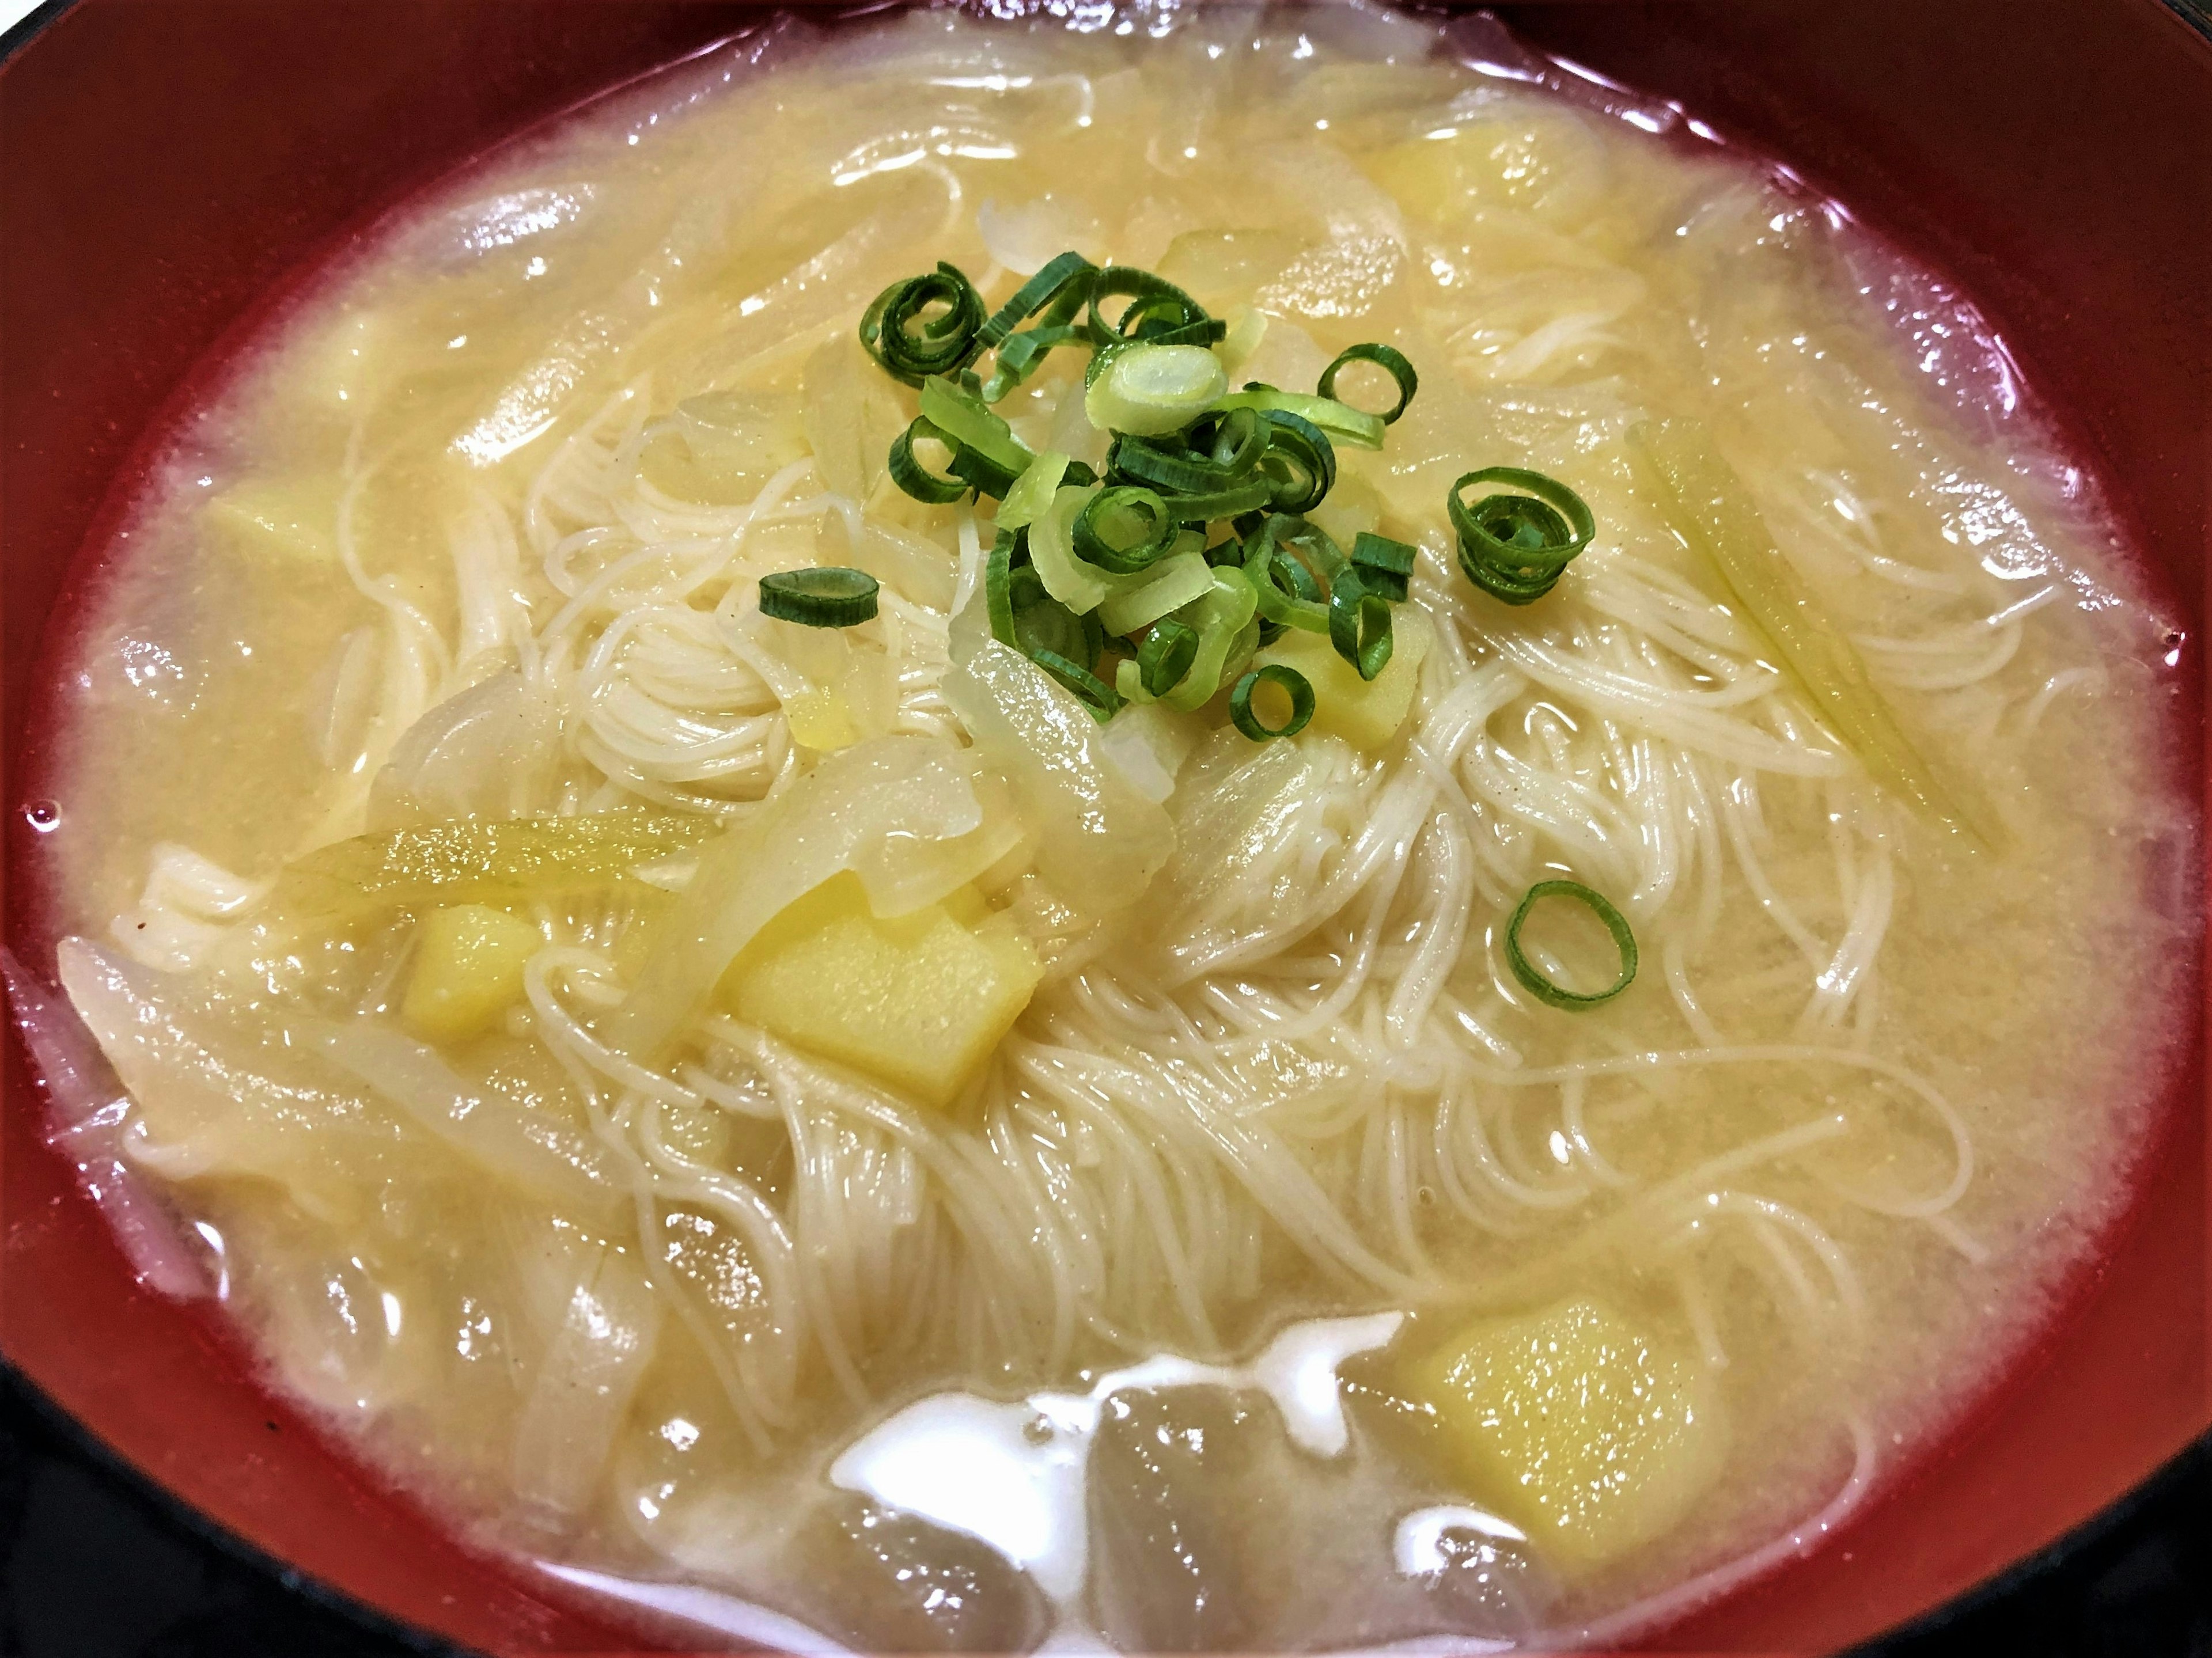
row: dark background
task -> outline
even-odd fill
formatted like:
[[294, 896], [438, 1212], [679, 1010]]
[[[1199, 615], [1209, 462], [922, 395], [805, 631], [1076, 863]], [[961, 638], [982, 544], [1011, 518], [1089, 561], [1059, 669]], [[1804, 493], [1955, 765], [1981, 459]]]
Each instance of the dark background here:
[[[69, 1421], [0, 1367], [0, 1655], [13, 1658], [459, 1658], [456, 1649], [365, 1621], [359, 1612], [337, 1608], [293, 1574], [216, 1540], [135, 1474], [116, 1467]], [[1988, 1653], [2021, 1658], [2212, 1658], [2212, 1439], [2199, 1443], [2117, 1509], [1965, 1604], [1862, 1651], [1854, 1658], [1932, 1658], [1936, 1655]]]

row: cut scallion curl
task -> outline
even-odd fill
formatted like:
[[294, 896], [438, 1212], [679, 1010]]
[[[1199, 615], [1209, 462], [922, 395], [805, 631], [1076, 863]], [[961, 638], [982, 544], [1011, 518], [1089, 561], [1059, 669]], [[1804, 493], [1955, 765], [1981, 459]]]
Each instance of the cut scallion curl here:
[[[1229, 701], [1230, 717], [1238, 731], [1252, 741], [1261, 742], [1293, 736], [1306, 726], [1315, 710], [1315, 695], [1310, 683], [1301, 672], [1276, 663], [1245, 673], [1233, 688]], [[1271, 684], [1283, 690], [1290, 700], [1290, 714], [1282, 726], [1268, 727], [1250, 708], [1254, 693], [1262, 684]]]
[[[1572, 880], [1557, 879], [1540, 882], [1530, 888], [1507, 924], [1504, 941], [1507, 964], [1519, 983], [1547, 1005], [1570, 1011], [1586, 1011], [1614, 999], [1630, 986], [1637, 972], [1639, 954], [1626, 918], [1608, 900], [1589, 886]], [[1527, 957], [1521, 944], [1521, 932], [1532, 911], [1541, 901], [1554, 897], [1573, 900], [1590, 910], [1605, 926], [1619, 951], [1620, 968], [1613, 984], [1601, 991], [1586, 993], [1572, 991], [1547, 978]]]
[[1240, 392], [1223, 398], [1216, 406], [1224, 413], [1241, 410], [1293, 414], [1328, 434], [1332, 441], [1377, 451], [1382, 445], [1385, 426], [1381, 417], [1363, 412], [1340, 401], [1312, 394], [1288, 392], [1254, 381]]
[[759, 580], [759, 605], [763, 614], [772, 618], [817, 628], [843, 628], [866, 622], [878, 615], [879, 585], [875, 577], [847, 567], [824, 567], [769, 574]]
[[1332, 644], [1340, 656], [1354, 666], [1363, 680], [1373, 681], [1389, 663], [1393, 647], [1391, 612], [1387, 600], [1367, 588], [1358, 575], [1348, 568], [1334, 577], [1328, 607], [1328, 630]]
[[1307, 566], [1283, 547], [1283, 542], [1304, 531], [1325, 542], [1328, 537], [1317, 527], [1276, 515], [1267, 518], [1247, 543], [1243, 568], [1255, 593], [1259, 615], [1267, 623], [1317, 633], [1330, 631], [1329, 610], [1320, 586]]
[[1227, 389], [1227, 374], [1215, 355], [1200, 345], [1137, 343], [1116, 353], [1107, 367], [1086, 389], [1085, 410], [1093, 428], [1144, 438], [1178, 432], [1195, 422]]
[[[1458, 537], [1458, 562], [1469, 581], [1507, 604], [1526, 605], [1550, 591], [1571, 560], [1588, 546], [1595, 533], [1594, 519], [1582, 498], [1567, 486], [1543, 474], [1518, 468], [1492, 467], [1468, 473], [1456, 482], [1448, 495], [1448, 513]], [[1469, 505], [1464, 498], [1468, 489], [1485, 484], [1499, 484], [1513, 493], [1493, 493]]]
[[988, 615], [993, 636], [1003, 644], [1018, 648], [1012, 596], [1012, 558], [1020, 531], [1000, 528], [986, 563], [984, 580]]
[[1079, 559], [1114, 574], [1131, 574], [1146, 569], [1172, 549], [1179, 532], [1179, 524], [1158, 493], [1139, 487], [1126, 486], [1105, 489], [1088, 501], [1073, 523], [1073, 548]]
[[[1130, 266], [1108, 266], [1099, 270], [1090, 286], [1088, 311], [1089, 330], [1093, 344], [1099, 349], [1138, 341], [1207, 345], [1225, 337], [1225, 325], [1212, 318], [1187, 292], [1151, 272]], [[1118, 296], [1129, 301], [1113, 321], [1105, 317], [1102, 303]]]
[[1138, 653], [1136, 662], [1139, 681], [1146, 695], [1155, 698], [1163, 696], [1185, 679], [1196, 659], [1200, 642], [1198, 633], [1192, 628], [1174, 619], [1164, 619], [1154, 624]]
[[893, 283], [878, 297], [863, 318], [859, 334], [866, 350], [887, 372], [907, 385], [918, 386], [929, 376], [951, 374], [967, 366], [981, 348], [980, 335], [986, 320], [982, 302], [972, 282], [957, 267], [941, 261], [935, 272]]
[[1335, 482], [1336, 463], [1330, 439], [1316, 426], [1302, 416], [1284, 410], [1272, 410], [1261, 411], [1270, 428], [1268, 449], [1258, 465], [1273, 483], [1273, 505], [1276, 511], [1294, 515], [1309, 512], [1320, 504]]
[[1377, 342], [1356, 344], [1341, 352], [1322, 374], [1316, 389], [1320, 397], [1341, 402], [1335, 389], [1336, 376], [1348, 365], [1358, 362], [1370, 363], [1386, 371], [1395, 381], [1399, 396], [1393, 408], [1375, 416], [1384, 426], [1395, 422], [1403, 413], [1418, 390], [1418, 376], [1408, 359], [1390, 346]]
[[1107, 723], [1121, 707], [1123, 700], [1116, 690], [1083, 666], [1048, 649], [1033, 654], [1035, 663], [1077, 697], [1097, 723]]
[[930, 471], [915, 455], [915, 446], [919, 440], [934, 440], [947, 449], [957, 465], [958, 452], [957, 446], [925, 418], [917, 418], [891, 445], [888, 458], [888, 471], [895, 484], [911, 497], [931, 505], [943, 505], [959, 501], [970, 487], [958, 477], [946, 477]]
[[1364, 586], [1395, 604], [1407, 602], [1410, 579], [1416, 558], [1416, 549], [1409, 544], [1364, 530], [1356, 535], [1349, 561]]

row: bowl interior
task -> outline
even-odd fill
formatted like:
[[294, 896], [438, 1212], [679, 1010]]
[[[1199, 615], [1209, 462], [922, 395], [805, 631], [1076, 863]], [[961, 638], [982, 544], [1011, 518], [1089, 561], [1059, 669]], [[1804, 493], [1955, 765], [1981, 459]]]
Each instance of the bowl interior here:
[[[763, 9], [710, 0], [325, 0], [306, 9], [272, 0], [80, 0], [0, 68], [0, 151], [11, 167], [0, 240], [0, 519], [8, 864], [30, 842], [18, 781], [39, 756], [39, 644], [49, 617], [71, 603], [70, 565], [137, 473], [139, 439], [189, 392], [193, 367], [268, 307], [286, 274], [329, 252], [374, 211], [524, 124], [757, 21]], [[2191, 635], [2182, 646], [2190, 720], [2203, 717], [2196, 635], [2208, 556], [2203, 459], [2209, 449], [2201, 271], [2212, 264], [2200, 168], [2212, 145], [2212, 46], [2154, 0], [1868, 0], [1821, 7], [1777, 0], [1678, 0], [1673, 4], [1503, 5], [1500, 15], [1542, 47], [1638, 88], [1663, 94], [1789, 163], [1977, 296], [2103, 484]], [[42, 1144], [22, 1051], [6, 1042], [1, 1342], [9, 1360], [123, 1457], [244, 1540], [380, 1610], [476, 1647], [518, 1653], [615, 1650], [629, 1639], [507, 1568], [459, 1552], [253, 1384], [237, 1345], [208, 1315], [139, 1290], [68, 1164]], [[2103, 1506], [2205, 1426], [2205, 1153], [2202, 1031], [2175, 1085], [2168, 1139], [2096, 1270], [2081, 1274], [2043, 1353], [1926, 1469], [1804, 1560], [1664, 1636], [1667, 1649], [1820, 1650], [1873, 1633], [1975, 1584]], [[9, 883], [9, 936], [23, 938], [27, 894]]]

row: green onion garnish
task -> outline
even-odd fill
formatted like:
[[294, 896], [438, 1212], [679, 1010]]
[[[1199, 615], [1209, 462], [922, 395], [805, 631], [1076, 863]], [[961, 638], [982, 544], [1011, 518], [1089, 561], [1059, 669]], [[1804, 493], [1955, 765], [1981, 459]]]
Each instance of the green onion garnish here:
[[1389, 661], [1393, 650], [1392, 620], [1389, 603], [1378, 593], [1370, 591], [1359, 575], [1348, 567], [1334, 577], [1328, 606], [1328, 630], [1332, 644], [1340, 657], [1355, 667], [1363, 680], [1373, 681]]
[[1170, 617], [1154, 623], [1135, 657], [1139, 680], [1146, 695], [1155, 698], [1165, 695], [1186, 677], [1196, 659], [1200, 638], [1190, 626]]
[[817, 628], [843, 628], [866, 622], [878, 615], [879, 584], [874, 577], [860, 570], [844, 567], [821, 567], [765, 575], [759, 580], [759, 607], [763, 616]]
[[[1310, 683], [1302, 673], [1284, 665], [1273, 664], [1244, 673], [1231, 691], [1229, 702], [1231, 721], [1241, 733], [1255, 743], [1279, 738], [1294, 736], [1308, 724], [1315, 710], [1315, 695]], [[1291, 712], [1282, 726], [1269, 728], [1251, 711], [1251, 698], [1261, 683], [1274, 684], [1285, 691], [1290, 698]]]
[[1275, 511], [1300, 515], [1317, 507], [1335, 483], [1336, 462], [1329, 438], [1316, 426], [1299, 415], [1279, 410], [1266, 410], [1261, 416], [1270, 427], [1268, 448], [1258, 468], [1273, 484], [1272, 504]]
[[1088, 386], [1085, 401], [1086, 416], [1095, 428], [1142, 437], [1158, 436], [1182, 430], [1202, 416], [1227, 390], [1227, 375], [1216, 355], [1200, 345], [1144, 343], [1132, 343], [1115, 353], [1105, 369]]
[[1409, 588], [1409, 580], [1416, 558], [1416, 549], [1410, 544], [1363, 530], [1356, 535], [1350, 562], [1364, 586], [1395, 604], [1407, 602]]
[[[860, 338], [870, 355], [890, 375], [910, 386], [919, 386], [927, 376], [950, 374], [965, 367], [980, 349], [979, 337], [986, 321], [982, 302], [972, 282], [956, 266], [940, 261], [936, 272], [893, 283], [872, 304], [860, 324]], [[925, 315], [931, 307], [943, 307], [933, 315]]]
[[1286, 392], [1259, 382], [1248, 382], [1243, 390], [1222, 399], [1217, 407], [1224, 411], [1249, 410], [1261, 413], [1274, 412], [1294, 414], [1323, 431], [1334, 442], [1376, 451], [1382, 448], [1385, 428], [1381, 417], [1359, 411], [1341, 401], [1313, 394]]
[[1329, 610], [1320, 585], [1306, 564], [1282, 547], [1284, 542], [1299, 542], [1314, 548], [1328, 570], [1340, 568], [1343, 562], [1332, 540], [1316, 525], [1279, 515], [1269, 515], [1248, 540], [1243, 568], [1255, 592], [1259, 616], [1267, 623], [1319, 633], [1329, 631]]
[[1408, 360], [1392, 347], [1380, 343], [1365, 343], [1348, 347], [1322, 374], [1317, 386], [1318, 396], [1339, 401], [1334, 387], [1339, 371], [1353, 362], [1368, 362], [1385, 369], [1395, 383], [1399, 399], [1389, 411], [1375, 416], [1386, 426], [1401, 416], [1418, 389], [1418, 375]]
[[1018, 648], [1012, 590], [1012, 556], [1024, 534], [1020, 529], [999, 528], [991, 551], [987, 556], [984, 580], [988, 615], [993, 636], [1001, 643]]
[[[1510, 467], [1491, 467], [1467, 474], [1456, 481], [1448, 497], [1448, 513], [1458, 536], [1458, 558], [1462, 571], [1472, 583], [1507, 604], [1525, 605], [1551, 591], [1569, 562], [1588, 546], [1595, 532], [1594, 519], [1582, 498], [1568, 487], [1540, 472]], [[1469, 507], [1463, 498], [1469, 487], [1500, 483], [1518, 493], [1490, 494]]]
[[[1556, 879], [1540, 882], [1530, 888], [1508, 922], [1504, 937], [1506, 961], [1516, 979], [1528, 991], [1547, 1005], [1567, 1011], [1585, 1011], [1613, 999], [1627, 988], [1636, 975], [1638, 960], [1638, 947], [1626, 920], [1607, 898], [1585, 884], [1572, 880]], [[1620, 971], [1610, 987], [1591, 994], [1568, 990], [1545, 977], [1528, 958], [1520, 944], [1521, 931], [1535, 905], [1548, 897], [1570, 898], [1583, 904], [1599, 918], [1609, 932], [1620, 953]]]
[[928, 504], [941, 505], [957, 501], [966, 494], [969, 486], [957, 476], [947, 477], [931, 472], [916, 457], [914, 446], [918, 440], [932, 440], [944, 446], [953, 455], [952, 464], [957, 465], [959, 451], [954, 441], [925, 418], [918, 417], [891, 445], [888, 458], [888, 471], [895, 484], [911, 497]]
[[[1212, 318], [1188, 294], [1151, 272], [1132, 267], [1109, 265], [1099, 270], [1090, 286], [1088, 319], [1091, 342], [1099, 348], [1139, 341], [1209, 345], [1226, 337], [1225, 325]], [[1111, 323], [1103, 315], [1101, 301], [1114, 297], [1127, 297], [1130, 302]]]
[[1179, 524], [1160, 496], [1152, 490], [1134, 485], [1104, 488], [1085, 503], [1073, 525], [1072, 537], [1075, 556], [1097, 568], [1116, 574], [1132, 574], [1147, 568], [1171, 550], [1179, 533]]
[[1089, 671], [1055, 652], [1046, 650], [1033, 653], [1032, 659], [1079, 699], [1097, 723], [1107, 723], [1120, 708], [1123, 700], [1116, 691]]

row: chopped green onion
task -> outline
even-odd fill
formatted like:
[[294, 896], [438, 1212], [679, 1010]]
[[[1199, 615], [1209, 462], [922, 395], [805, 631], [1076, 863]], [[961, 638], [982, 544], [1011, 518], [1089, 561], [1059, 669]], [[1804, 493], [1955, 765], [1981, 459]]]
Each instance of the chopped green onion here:
[[1418, 554], [1412, 545], [1362, 530], [1356, 537], [1349, 561], [1364, 586], [1394, 603], [1405, 603], [1408, 596], [1410, 577]]
[[[1458, 537], [1458, 558], [1462, 571], [1474, 585], [1507, 604], [1525, 605], [1551, 591], [1569, 562], [1588, 546], [1595, 533], [1594, 519], [1582, 498], [1567, 486], [1540, 472], [1510, 467], [1491, 467], [1466, 474], [1455, 483], [1448, 495], [1448, 512]], [[1503, 484], [1516, 493], [1496, 493], [1468, 505], [1463, 495], [1470, 487], [1489, 483]]]
[[1165, 695], [1188, 676], [1199, 652], [1199, 634], [1186, 623], [1168, 617], [1154, 623], [1134, 659], [1139, 683], [1147, 696], [1156, 698]]
[[1328, 607], [1328, 630], [1332, 644], [1340, 656], [1354, 666], [1363, 680], [1373, 681], [1389, 661], [1393, 648], [1392, 618], [1389, 603], [1379, 594], [1370, 591], [1361, 578], [1348, 568], [1334, 577]]
[[1188, 713], [1202, 706], [1217, 692], [1248, 634], [1256, 646], [1255, 594], [1240, 569], [1232, 567], [1215, 569], [1212, 591], [1176, 613], [1176, 618], [1197, 629], [1200, 636], [1199, 653], [1188, 676], [1164, 699], [1170, 706]]
[[1034, 458], [1005, 495], [995, 519], [1001, 531], [1027, 526], [1042, 515], [1070, 470], [1071, 458], [1063, 452], [1048, 451]]
[[1296, 415], [1328, 434], [1333, 440], [1370, 450], [1382, 448], [1385, 424], [1379, 416], [1365, 414], [1338, 400], [1310, 394], [1286, 392], [1258, 382], [1250, 382], [1243, 390], [1220, 399], [1215, 408], [1225, 412], [1243, 409]]
[[763, 616], [817, 628], [843, 628], [866, 622], [878, 615], [879, 584], [874, 577], [857, 569], [843, 567], [823, 567], [768, 574], [759, 580], [759, 606]]
[[[1231, 693], [1229, 706], [1231, 720], [1240, 732], [1255, 743], [1296, 735], [1310, 722], [1315, 709], [1315, 695], [1310, 681], [1294, 668], [1275, 663], [1244, 673]], [[1283, 726], [1269, 728], [1251, 710], [1253, 692], [1262, 683], [1273, 684], [1285, 692], [1291, 701], [1291, 713]]]
[[1094, 611], [1105, 631], [1118, 635], [1131, 635], [1207, 592], [1213, 576], [1194, 536], [1179, 536], [1177, 548], [1139, 576], [1116, 579], [1117, 588], [1101, 601]]
[[1320, 377], [1316, 391], [1321, 398], [1339, 400], [1334, 387], [1340, 370], [1354, 362], [1368, 362], [1384, 369], [1395, 383], [1399, 398], [1389, 411], [1374, 416], [1387, 427], [1401, 416], [1418, 390], [1418, 375], [1408, 360], [1392, 347], [1380, 343], [1364, 343], [1349, 347], [1335, 358]]
[[[1133, 267], [1109, 265], [1099, 270], [1089, 291], [1089, 331], [1094, 345], [1101, 348], [1143, 340], [1168, 343], [1209, 344], [1224, 337], [1226, 325], [1216, 321], [1186, 292], [1152, 273]], [[1103, 314], [1102, 301], [1113, 297], [1126, 297], [1131, 301], [1110, 324]]]
[[1047, 653], [1080, 664], [1095, 663], [1104, 633], [1088, 617], [1079, 617], [1049, 596], [1035, 568], [1025, 566], [1012, 569], [1009, 583], [1009, 603], [1013, 622], [1013, 638], [1007, 642], [1034, 659]]
[[1199, 526], [1224, 518], [1231, 519], [1269, 505], [1276, 487], [1267, 480], [1256, 478], [1210, 493], [1168, 495], [1167, 502], [1178, 522]]
[[984, 576], [988, 613], [992, 635], [1002, 643], [1018, 648], [1012, 590], [1012, 556], [1022, 532], [1000, 526], [987, 559]]
[[[1588, 886], [1572, 880], [1555, 879], [1538, 883], [1529, 889], [1506, 926], [1504, 942], [1507, 963], [1516, 980], [1533, 994], [1549, 1005], [1568, 1011], [1585, 1011], [1613, 999], [1625, 991], [1635, 978], [1638, 962], [1638, 948], [1627, 920], [1608, 900]], [[1583, 904], [1605, 925], [1620, 953], [1620, 974], [1609, 988], [1593, 993], [1573, 992], [1550, 981], [1528, 960], [1520, 943], [1521, 931], [1535, 905], [1550, 896], [1571, 899]]]
[[[907, 385], [918, 386], [929, 376], [953, 374], [967, 365], [981, 348], [979, 337], [986, 321], [982, 302], [972, 282], [956, 266], [940, 261], [936, 272], [892, 283], [872, 304], [860, 325], [860, 337], [866, 350], [886, 372]], [[944, 307], [934, 315], [924, 315], [932, 306]]]
[[959, 446], [925, 418], [918, 418], [890, 445], [887, 468], [895, 484], [911, 497], [928, 504], [941, 505], [956, 501], [967, 493], [969, 485], [957, 477], [942, 477], [928, 471], [915, 456], [914, 446], [917, 439], [933, 440], [949, 449], [957, 465]]
[[1035, 663], [1075, 695], [1098, 724], [1110, 720], [1124, 701], [1118, 693], [1087, 669], [1048, 649], [1033, 653]]
[[1078, 252], [1067, 250], [1049, 261], [1026, 282], [978, 331], [978, 347], [987, 349], [1000, 345], [1029, 318], [1048, 307], [1056, 315], [1048, 317], [1048, 324], [1065, 324], [1089, 295], [1089, 279], [1096, 275], [1097, 267]]
[[[1170, 550], [1179, 533], [1179, 525], [1158, 494], [1141, 487], [1119, 486], [1103, 489], [1086, 502], [1073, 524], [1072, 537], [1075, 556], [1097, 568], [1117, 574], [1131, 574], [1147, 568]], [[1109, 540], [1109, 531], [1136, 531]]]
[[1319, 585], [1308, 568], [1279, 544], [1287, 537], [1298, 537], [1307, 531], [1326, 542], [1326, 534], [1316, 526], [1278, 515], [1270, 515], [1247, 542], [1243, 569], [1255, 592], [1258, 614], [1268, 623], [1319, 633], [1329, 630], [1329, 612]]
[[1013, 477], [1018, 477], [1035, 457], [1014, 434], [1005, 419], [986, 406], [980, 395], [947, 379], [934, 377], [925, 380], [921, 387], [920, 412], [951, 442], [983, 456]]
[[1095, 428], [1151, 438], [1181, 430], [1200, 417], [1227, 389], [1227, 375], [1216, 355], [1199, 345], [1136, 343], [1115, 354], [1108, 367], [1086, 389], [1085, 411]]
[[1270, 409], [1261, 412], [1270, 428], [1268, 449], [1258, 466], [1274, 485], [1272, 504], [1276, 511], [1294, 515], [1309, 512], [1320, 504], [1334, 484], [1337, 470], [1334, 450], [1328, 435], [1304, 417], [1285, 410]]

